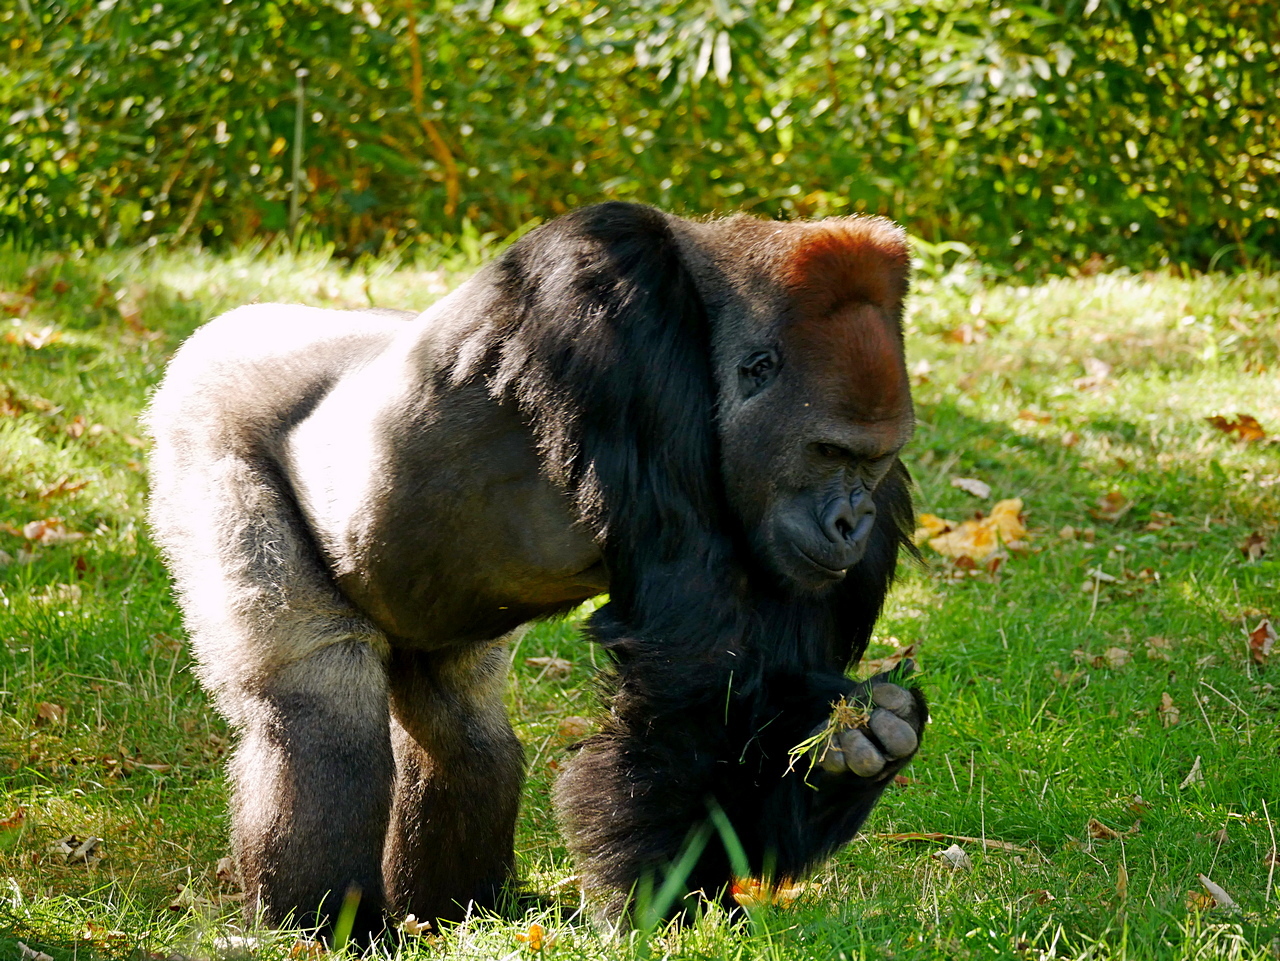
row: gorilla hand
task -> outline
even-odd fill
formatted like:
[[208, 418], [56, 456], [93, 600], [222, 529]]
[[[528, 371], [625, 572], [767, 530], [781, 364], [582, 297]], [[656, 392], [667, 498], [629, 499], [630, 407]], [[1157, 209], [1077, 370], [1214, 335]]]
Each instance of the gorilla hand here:
[[853, 710], [836, 708], [831, 720], [814, 729], [810, 737], [816, 737], [831, 729], [833, 720], [837, 728], [810, 751], [813, 764], [831, 775], [851, 775], [877, 781], [886, 779], [901, 770], [916, 752], [928, 715], [923, 696], [918, 692], [887, 680], [890, 674], [880, 674], [863, 683], [846, 702]]

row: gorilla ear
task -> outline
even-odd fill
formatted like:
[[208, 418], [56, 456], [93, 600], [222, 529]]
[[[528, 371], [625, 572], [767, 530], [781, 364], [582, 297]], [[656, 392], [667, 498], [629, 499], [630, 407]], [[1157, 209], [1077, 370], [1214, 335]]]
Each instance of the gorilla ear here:
[[748, 399], [761, 391], [775, 378], [781, 367], [781, 361], [776, 351], [769, 349], [752, 352], [741, 361], [738, 371], [739, 387], [743, 400]]

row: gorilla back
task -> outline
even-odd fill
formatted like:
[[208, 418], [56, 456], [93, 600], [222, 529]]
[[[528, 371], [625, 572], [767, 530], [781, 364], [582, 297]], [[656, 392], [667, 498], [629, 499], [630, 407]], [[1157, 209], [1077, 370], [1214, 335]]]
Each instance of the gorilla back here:
[[[712, 810], [726, 814], [756, 871], [794, 879], [852, 837], [885, 786], [915, 751], [927, 714], [921, 695], [884, 683], [853, 685], [844, 673], [862, 654], [912, 525], [907, 475], [897, 456], [913, 424], [899, 325], [908, 259], [901, 232], [883, 220], [852, 218], [782, 225], [741, 217], [698, 224], [628, 203], [579, 210], [534, 231], [423, 315], [258, 304], [230, 312], [199, 330], [176, 355], [153, 401], [152, 526], [173, 572], [203, 682], [240, 735], [231, 765], [233, 842], [251, 919], [328, 924], [349, 890], [361, 890], [357, 930], [376, 933], [388, 913], [448, 919], [493, 902], [514, 872], [513, 838], [523, 759], [503, 707], [509, 631], [609, 591], [586, 631], [611, 654], [609, 709], [601, 733], [582, 743], [556, 789], [557, 810], [593, 905], [610, 922], [623, 916], [634, 884], [663, 874]], [[843, 696], [866, 701], [872, 721], [863, 731], [838, 732], [805, 776], [788, 757]], [[722, 844], [710, 843], [687, 880], [689, 891], [721, 892], [731, 873]]]

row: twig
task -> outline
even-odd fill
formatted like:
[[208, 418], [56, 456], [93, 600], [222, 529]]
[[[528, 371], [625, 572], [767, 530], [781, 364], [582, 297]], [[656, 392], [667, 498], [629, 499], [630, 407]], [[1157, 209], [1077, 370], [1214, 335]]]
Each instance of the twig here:
[[1272, 845], [1267, 886], [1264, 904], [1269, 904], [1272, 891], [1277, 860], [1280, 860], [1280, 850], [1277, 850], [1276, 841], [1276, 836], [1265, 798], [1262, 802]]
[[1213, 730], [1203, 706], [1201, 699], [1193, 691], [1192, 696], [1203, 718], [1211, 737], [1212, 742], [1217, 745], [1217, 740], [1216, 735]]

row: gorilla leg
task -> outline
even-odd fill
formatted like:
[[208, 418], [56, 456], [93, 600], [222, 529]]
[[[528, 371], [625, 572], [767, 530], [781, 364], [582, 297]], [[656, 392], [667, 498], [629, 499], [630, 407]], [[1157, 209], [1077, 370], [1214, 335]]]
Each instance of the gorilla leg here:
[[394, 799], [384, 866], [389, 901], [398, 911], [426, 919], [462, 919], [471, 903], [490, 908], [514, 871], [514, 831], [523, 776], [523, 751], [509, 724], [503, 697], [508, 660], [505, 644], [459, 651], [422, 652], [393, 650], [389, 667], [392, 718], [391, 725], [396, 771]]
[[381, 862], [389, 815], [393, 767], [389, 730], [385, 671], [381, 660], [362, 642], [345, 642], [332, 645], [279, 672], [256, 693], [241, 700], [242, 737], [230, 769], [233, 790], [232, 843], [248, 898], [246, 909], [250, 917], [259, 912], [271, 927], [287, 923], [333, 927], [347, 891], [356, 886], [362, 893], [352, 934], [362, 943], [382, 928], [383, 886]]

